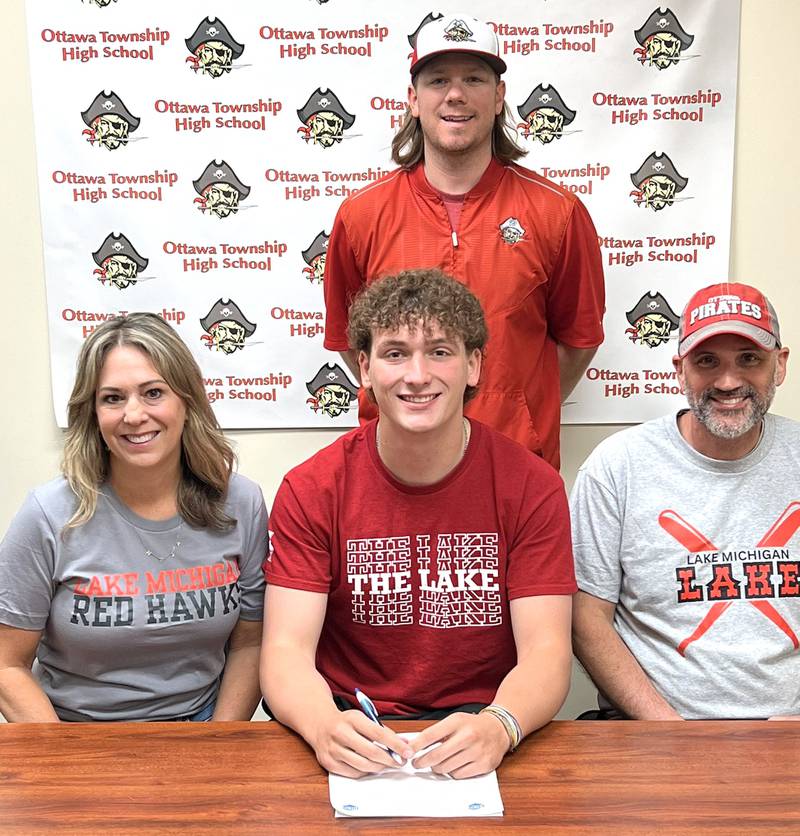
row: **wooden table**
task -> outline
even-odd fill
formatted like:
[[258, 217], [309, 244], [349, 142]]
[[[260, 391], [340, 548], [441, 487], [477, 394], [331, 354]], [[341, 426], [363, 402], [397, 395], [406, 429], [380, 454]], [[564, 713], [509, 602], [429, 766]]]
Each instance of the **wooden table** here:
[[[169, 834], [350, 831], [379, 832], [389, 829], [428, 834], [441, 831], [481, 832], [503, 827], [525, 832], [699, 833], [800, 832], [800, 723], [740, 722], [555, 722], [530, 738], [498, 768], [505, 813], [503, 819], [363, 819], [335, 820], [328, 801], [326, 776], [303, 741], [275, 723], [34, 724], [0, 726], [0, 834], [47, 832]], [[395, 729], [414, 730], [425, 724], [397, 722]]]

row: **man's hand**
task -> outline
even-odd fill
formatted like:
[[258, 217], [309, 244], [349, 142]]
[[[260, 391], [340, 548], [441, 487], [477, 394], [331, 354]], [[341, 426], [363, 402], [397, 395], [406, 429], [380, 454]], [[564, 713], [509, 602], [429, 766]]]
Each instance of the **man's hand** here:
[[388, 767], [399, 766], [387, 751], [376, 743], [391, 749], [406, 761], [413, 754], [408, 743], [391, 730], [375, 723], [358, 710], [337, 711], [325, 714], [310, 742], [321, 766], [330, 772], [352, 778], [377, 773]]
[[476, 715], [457, 712], [422, 731], [410, 744], [414, 754], [436, 743], [442, 744], [412, 762], [416, 768], [430, 767], [434, 773], [447, 774], [454, 778], [468, 778], [487, 773], [496, 767], [510, 748], [511, 741], [501, 722], [497, 718], [485, 713]]

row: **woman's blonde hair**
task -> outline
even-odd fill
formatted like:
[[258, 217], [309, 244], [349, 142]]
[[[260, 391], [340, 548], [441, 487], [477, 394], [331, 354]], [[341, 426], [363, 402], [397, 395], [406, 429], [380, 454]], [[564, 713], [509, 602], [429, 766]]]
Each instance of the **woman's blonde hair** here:
[[131, 346], [143, 352], [168, 385], [183, 400], [186, 414], [181, 440], [181, 477], [177, 494], [178, 511], [185, 521], [193, 527], [224, 530], [237, 522], [226, 514], [224, 508], [230, 476], [235, 462], [235, 456], [221, 429], [207, 398], [199, 367], [181, 338], [160, 316], [146, 312], [136, 312], [104, 322], [85, 341], [78, 358], [75, 383], [68, 404], [68, 425], [65, 438], [62, 471], [78, 500], [77, 510], [67, 524], [67, 530], [89, 521], [95, 512], [99, 487], [109, 476], [109, 453], [101, 435], [96, 415], [96, 393], [101, 372], [107, 356], [117, 346]]

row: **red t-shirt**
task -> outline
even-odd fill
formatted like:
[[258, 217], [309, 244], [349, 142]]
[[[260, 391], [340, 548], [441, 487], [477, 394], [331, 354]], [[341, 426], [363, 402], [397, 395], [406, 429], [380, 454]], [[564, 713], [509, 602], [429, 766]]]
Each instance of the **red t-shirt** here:
[[[351, 300], [366, 282], [407, 269], [437, 267], [465, 284], [481, 300], [490, 332], [478, 395], [467, 405], [467, 414], [487, 423], [559, 467], [560, 391], [557, 343], [581, 349], [595, 347], [603, 340], [604, 286], [600, 251], [593, 223], [579, 199], [526, 168], [493, 160], [476, 186], [466, 194], [455, 238], [443, 200], [427, 181], [422, 163], [409, 171], [397, 170], [346, 199], [338, 210], [327, 248], [324, 286], [326, 309], [325, 348], [335, 351], [348, 350], [347, 321]], [[376, 415], [375, 407], [361, 393], [359, 414], [364, 421]]]
[[502, 679], [517, 662], [509, 610], [510, 599], [535, 595], [571, 595], [575, 589], [567, 503], [561, 478], [548, 464], [489, 428], [473, 420], [470, 444], [460, 464], [443, 480], [431, 486], [410, 487], [396, 481], [382, 464], [375, 448], [375, 421], [350, 432], [286, 475], [271, 512], [272, 554], [265, 570], [268, 584], [328, 594], [326, 617], [318, 645], [316, 664], [333, 692], [352, 701], [356, 686], [371, 696], [381, 714], [409, 714], [472, 703], [490, 703]]

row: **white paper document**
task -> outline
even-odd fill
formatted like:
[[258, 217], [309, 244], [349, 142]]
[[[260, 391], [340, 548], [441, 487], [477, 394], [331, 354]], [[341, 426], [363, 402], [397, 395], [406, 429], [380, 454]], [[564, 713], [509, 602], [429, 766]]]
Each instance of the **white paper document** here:
[[[336, 817], [382, 817], [397, 816], [432, 817], [499, 816], [503, 815], [503, 806], [495, 770], [479, 777], [458, 780], [431, 772], [430, 768], [417, 769], [409, 762], [401, 767], [389, 768], [378, 774], [355, 779], [329, 774], [329, 795]], [[416, 735], [403, 735], [410, 739]]]

